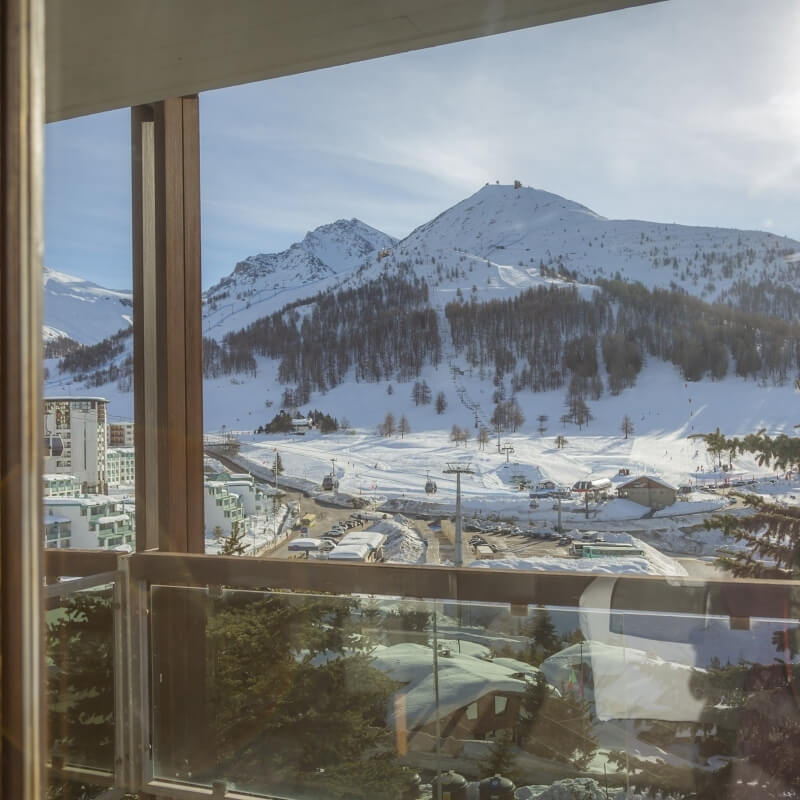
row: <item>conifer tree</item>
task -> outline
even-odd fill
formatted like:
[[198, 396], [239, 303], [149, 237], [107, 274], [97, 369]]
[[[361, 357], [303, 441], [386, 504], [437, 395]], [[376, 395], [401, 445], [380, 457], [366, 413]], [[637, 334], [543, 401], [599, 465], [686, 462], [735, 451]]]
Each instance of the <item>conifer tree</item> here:
[[388, 412], [385, 417], [383, 423], [379, 425], [379, 433], [381, 436], [390, 437], [395, 433], [396, 425], [395, 418], [392, 412]]
[[623, 418], [620, 428], [626, 439], [634, 432], [634, 425], [629, 415], [627, 413]]
[[539, 663], [560, 649], [561, 643], [551, 618], [550, 614], [544, 606], [538, 605], [532, 619], [527, 623], [526, 634], [531, 640], [531, 654], [534, 660]]
[[481, 766], [482, 775], [489, 777], [499, 774], [516, 782], [517, 778], [515, 767], [516, 755], [514, 741], [512, 733], [508, 731], [502, 731], [496, 737], [490, 746], [486, 759]]
[[232, 527], [230, 535], [222, 538], [222, 544], [220, 550], [220, 555], [244, 555], [247, 549], [247, 546], [244, 541], [245, 537], [245, 528], [243, 524], [238, 524], [234, 523]]
[[542, 673], [536, 673], [523, 695], [518, 730], [519, 740], [523, 749], [552, 760], [571, 764], [582, 769], [590, 762], [597, 749], [597, 742], [593, 734], [591, 714], [588, 704], [573, 692], [568, 691], [561, 697], [552, 693]]
[[411, 432], [410, 424], [404, 413], [400, 419], [397, 426], [397, 430], [400, 434], [403, 439], [404, 435]]
[[[754, 513], [747, 516], [715, 515], [705, 522], [706, 529], [720, 528], [726, 535], [747, 546], [747, 550], [724, 553], [719, 559], [719, 563], [738, 577], [775, 578], [800, 579], [800, 508], [783, 506], [755, 495], [740, 495]], [[724, 452], [748, 452], [756, 455], [760, 464], [772, 466], [782, 471], [800, 465], [800, 439], [782, 434], [771, 438], [763, 430], [747, 436], [737, 444], [717, 431], [704, 437], [708, 450], [718, 456]]]

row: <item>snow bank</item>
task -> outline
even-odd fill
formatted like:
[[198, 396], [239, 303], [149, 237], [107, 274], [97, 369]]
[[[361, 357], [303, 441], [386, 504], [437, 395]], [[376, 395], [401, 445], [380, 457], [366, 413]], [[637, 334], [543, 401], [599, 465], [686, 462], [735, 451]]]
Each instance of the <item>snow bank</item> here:
[[678, 562], [660, 552], [645, 542], [625, 534], [609, 535], [609, 541], [615, 538], [621, 540], [630, 539], [632, 545], [644, 551], [645, 557], [572, 558], [552, 557], [540, 557], [520, 558], [512, 556], [501, 558], [476, 560], [468, 565], [477, 568], [511, 569], [556, 572], [586, 572], [602, 574], [644, 574], [674, 576], [688, 576], [686, 569]]
[[427, 544], [409, 521], [399, 515], [393, 519], [380, 520], [371, 525], [369, 530], [384, 534], [387, 538], [383, 546], [384, 560], [389, 563], [425, 563]]

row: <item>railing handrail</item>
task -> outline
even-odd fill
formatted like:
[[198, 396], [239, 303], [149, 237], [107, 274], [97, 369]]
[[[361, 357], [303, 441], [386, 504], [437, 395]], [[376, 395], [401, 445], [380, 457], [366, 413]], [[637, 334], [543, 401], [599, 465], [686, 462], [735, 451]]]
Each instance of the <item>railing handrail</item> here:
[[277, 589], [311, 593], [356, 594], [482, 603], [499, 603], [525, 607], [538, 604], [569, 608], [581, 608], [581, 597], [588, 587], [598, 581], [617, 587], [636, 588], [631, 602], [631, 592], [625, 592], [627, 610], [687, 614], [685, 605], [670, 607], [672, 594], [657, 593], [660, 586], [709, 589], [719, 613], [732, 617], [792, 618], [800, 607], [800, 581], [716, 578], [712, 579], [642, 575], [600, 575], [593, 573], [538, 572], [513, 570], [462, 568], [392, 564], [331, 563], [320, 561], [167, 553], [151, 551], [127, 556], [130, 577], [150, 584], [199, 587], [216, 586], [245, 589]]
[[126, 560], [131, 578], [152, 584], [194, 587], [221, 586], [244, 589], [278, 589], [312, 593], [357, 594], [484, 603], [502, 603], [514, 606], [544, 605], [571, 608], [581, 607], [581, 598], [587, 588], [599, 581], [615, 587], [635, 588], [635, 592], [625, 592], [626, 610], [687, 613], [684, 605], [672, 609], [670, 598], [658, 593], [659, 586], [703, 588], [713, 594], [716, 608], [733, 617], [793, 618], [800, 607], [800, 581], [721, 578], [702, 578], [642, 575], [524, 571], [504, 569], [455, 568], [425, 565], [334, 563], [319, 561], [172, 553], [152, 551], [129, 554], [107, 551], [49, 549], [45, 551], [46, 574], [50, 581], [62, 576], [80, 577], [118, 570]]

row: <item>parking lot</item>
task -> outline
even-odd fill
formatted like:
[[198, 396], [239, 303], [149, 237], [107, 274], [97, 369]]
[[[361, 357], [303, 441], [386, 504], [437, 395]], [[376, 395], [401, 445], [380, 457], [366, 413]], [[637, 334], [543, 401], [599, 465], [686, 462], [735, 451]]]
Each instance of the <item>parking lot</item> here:
[[538, 556], [549, 556], [564, 557], [569, 555], [567, 543], [560, 544], [561, 537], [554, 532], [541, 529], [525, 529], [515, 526], [498, 524], [490, 525], [482, 525], [480, 530], [474, 530], [477, 526], [473, 523], [467, 522], [464, 526], [464, 540], [470, 544], [470, 552], [473, 558], [477, 558], [480, 552], [472, 543], [479, 537], [493, 550], [492, 557], [501, 558], [506, 555], [519, 557]]

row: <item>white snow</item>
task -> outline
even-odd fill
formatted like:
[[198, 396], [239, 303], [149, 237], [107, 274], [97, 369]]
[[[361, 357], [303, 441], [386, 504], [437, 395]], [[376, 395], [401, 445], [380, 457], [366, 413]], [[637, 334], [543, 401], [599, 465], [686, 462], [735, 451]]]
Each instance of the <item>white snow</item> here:
[[130, 327], [132, 320], [132, 292], [108, 289], [80, 278], [45, 267], [43, 271], [45, 334], [46, 339], [66, 336], [84, 344], [94, 344], [123, 328]]

